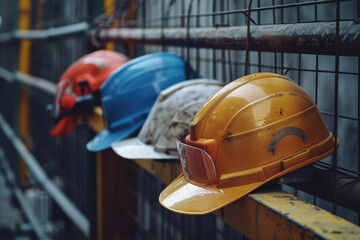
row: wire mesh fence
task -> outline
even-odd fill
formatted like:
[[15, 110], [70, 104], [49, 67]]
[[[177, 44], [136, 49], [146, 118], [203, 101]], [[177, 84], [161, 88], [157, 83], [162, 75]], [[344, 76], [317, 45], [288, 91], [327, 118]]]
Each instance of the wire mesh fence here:
[[[128, 35], [122, 30], [118, 30], [117, 48], [135, 56], [158, 51], [170, 51], [178, 54], [188, 61], [202, 76], [219, 80], [227, 83], [246, 74], [261, 72], [269, 72], [282, 74], [296, 81], [314, 100], [322, 113], [328, 127], [340, 141], [340, 146], [335, 154], [315, 164], [317, 175], [322, 177], [325, 181], [315, 175], [314, 186], [310, 187], [299, 184], [284, 185], [283, 189], [298, 196], [299, 198], [328, 210], [356, 224], [360, 224], [356, 191], [359, 185], [360, 166], [359, 145], [359, 105], [359, 75], [360, 71], [358, 54], [348, 54], [339, 50], [340, 24], [347, 23], [357, 25], [360, 14], [360, 3], [356, 1], [288, 1], [283, 0], [263, 1], [209, 1], [197, 0], [179, 1], [156, 0], [146, 1], [127, 2], [127, 11], [117, 5], [118, 18], [117, 26], [128, 29], [141, 29]], [[301, 37], [317, 37], [317, 32], [307, 26], [307, 30], [303, 32], [293, 31], [288, 37], [299, 35], [298, 50], [286, 46], [274, 47], [273, 51], [258, 51], [251, 46], [255, 40], [249, 35], [249, 46], [243, 44], [245, 49], [237, 50], [240, 46], [217, 41], [211, 46], [191, 47], [191, 33], [192, 29], [200, 29], [244, 26], [250, 29], [258, 27], [271, 28], [287, 24], [298, 26], [315, 23], [323, 24], [334, 23], [335, 43], [331, 52], [306, 51], [302, 46]], [[145, 190], [141, 198], [139, 210], [146, 215], [146, 200], [151, 197]], [[144, 231], [152, 236], [163, 236], [152, 232], [146, 227], [148, 223], [143, 222], [140, 232]], [[176, 39], [171, 34], [177, 33], [171, 29], [186, 30], [183, 36]], [[160, 29], [160, 37], [150, 32], [145, 29]], [[212, 36], [201, 35], [203, 42], [210, 41]], [[129, 9], [134, 9], [136, 18], [130, 19]], [[159, 215], [166, 218], [169, 213], [160, 211]], [[184, 227], [179, 220], [178, 228]], [[135, 4], [134, 8], [129, 8], [129, 4]], [[133, 39], [137, 44], [131, 44]], [[347, 31], [348, 37], [352, 33]], [[323, 47], [318, 44], [317, 49]]]
[[[322, 113], [328, 127], [340, 141], [340, 146], [335, 154], [316, 163], [315, 176], [311, 187], [305, 184], [284, 185], [283, 189], [296, 195], [300, 198], [332, 212], [356, 224], [360, 224], [360, 207], [356, 199], [360, 199], [355, 189], [359, 189], [360, 163], [359, 145], [360, 141], [360, 58], [355, 51], [341, 51], [340, 40], [342, 23], [359, 24], [360, 4], [357, 0], [334, 1], [290, 0], [224, 0], [183, 0], [116, 1], [105, 8], [115, 7], [114, 16], [102, 16], [95, 18], [99, 13], [97, 1], [51, 1], [37, 0], [32, 2], [32, 29], [43, 29], [87, 21], [95, 28], [116, 27], [119, 34], [126, 29], [140, 29], [140, 37], [135, 41], [123, 39], [116, 43], [116, 50], [132, 58], [148, 53], [160, 51], [174, 52], [188, 61], [203, 77], [217, 79], [224, 84], [250, 73], [265, 72], [279, 73], [297, 81], [314, 100]], [[45, 169], [88, 218], [95, 224], [95, 170], [94, 155], [85, 150], [85, 144], [94, 135], [87, 126], [81, 124], [70, 136], [60, 139], [50, 139], [51, 118], [45, 107], [53, 102], [54, 97], [35, 89], [30, 89], [30, 149]], [[171, 213], [158, 205], [154, 205], [164, 185], [136, 165], [130, 164], [129, 170], [138, 183], [128, 189], [127, 198], [133, 200], [127, 213], [137, 227], [135, 232], [130, 235], [130, 239], [193, 239], [240, 239], [242, 235], [214, 216], [192, 217]], [[32, 47], [31, 74], [51, 81], [55, 83], [70, 64], [92, 49], [87, 35], [78, 34], [69, 36], [53, 38], [43, 41], [34, 41]], [[19, 84], [0, 80], [0, 102], [0, 111], [15, 130], [18, 125]], [[306, 31], [298, 32], [294, 30], [283, 38], [296, 36], [297, 42], [288, 47], [269, 40], [268, 50], [256, 49], [260, 45], [255, 36], [258, 31], [285, 25], [297, 27], [302, 26]], [[222, 42], [211, 41], [210, 36], [202, 36], [203, 46], [198, 46], [193, 41], [193, 31], [211, 28], [223, 29], [229, 27], [242, 27], [250, 33], [242, 41], [224, 37]], [[16, 41], [0, 42], [0, 66], [10, 71], [17, 70], [18, 45]], [[1, 32], [9, 32], [17, 29], [17, 21], [5, 21], [14, 18], [11, 14], [17, 11], [17, 5], [12, 1], [7, 0], [0, 3], [0, 14], [3, 18]], [[54, 217], [64, 220], [67, 238], [80, 239], [85, 238], [56, 207]], [[4, 137], [0, 135], [1, 146], [9, 159], [18, 159], [18, 155]], [[320, 29], [326, 28], [328, 22], [333, 23], [333, 38], [326, 42], [328, 32], [317, 32], [306, 24], [319, 24]], [[170, 41], [168, 32], [174, 29], [184, 32], [181, 39]], [[150, 41], [147, 29], [159, 29], [159, 37], [155, 42]], [[324, 40], [320, 46], [315, 40], [305, 49], [305, 39], [317, 39], [321, 33]], [[19, 169], [18, 160], [12, 162], [12, 169]], [[346, 49], [358, 49], [359, 45], [347, 45]], [[355, 38], [350, 32], [345, 37]], [[314, 50], [322, 48], [321, 53]]]
[[[28, 88], [30, 115], [28, 120], [30, 132], [28, 136], [20, 136], [27, 139], [30, 150], [52, 181], [56, 183], [71, 200], [90, 221], [92, 233], [90, 239], [96, 238], [96, 183], [95, 156], [84, 149], [86, 142], [92, 138], [94, 133], [82, 123], [70, 136], [56, 139], [50, 137], [50, 131], [52, 127], [51, 115], [48, 109], [48, 104], [53, 104], [54, 96], [34, 88]], [[85, 33], [78, 34], [48, 39], [44, 41], [33, 41], [31, 47], [30, 74], [37, 77], [43, 78], [55, 83], [69, 65], [89, 51], [88, 37]], [[45, 29], [87, 21], [89, 16], [88, 1], [35, 1], [31, 2], [31, 29]], [[19, 109], [19, 84], [15, 82], [9, 82], [2, 80], [0, 90], [1, 101], [0, 110], [11, 127], [16, 130], [18, 125]], [[52, 204], [52, 212], [50, 220], [53, 224], [53, 234], [49, 236], [58, 239], [88, 239], [85, 235], [75, 226], [56, 204]], [[10, 72], [17, 71], [18, 40], [2, 42], [0, 49], [1, 54], [0, 67]], [[18, 5], [17, 1], [4, 1], [0, 3], [1, 14], [3, 21], [1, 32], [5, 33], [17, 30]], [[19, 166], [19, 157], [8, 139], [1, 134], [1, 146], [4, 150], [7, 159], [11, 159], [12, 170], [18, 173]], [[24, 186], [20, 181], [18, 183], [25, 188], [40, 187], [31, 180]], [[17, 174], [17, 180], [19, 180], [19, 173]]]

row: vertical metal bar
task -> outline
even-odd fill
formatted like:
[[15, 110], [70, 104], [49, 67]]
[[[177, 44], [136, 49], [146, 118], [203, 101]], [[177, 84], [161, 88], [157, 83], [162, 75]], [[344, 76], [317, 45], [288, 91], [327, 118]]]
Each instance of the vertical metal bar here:
[[[335, 79], [334, 100], [334, 115], [333, 130], [335, 138], [337, 138], [338, 134], [337, 135], [338, 125], [338, 92], [339, 70], [339, 55], [338, 51], [339, 41], [339, 37], [340, 15], [340, 0], [337, 0], [336, 5], [336, 48], [335, 69]], [[332, 156], [332, 162], [333, 180], [332, 184], [333, 186], [332, 188], [333, 192], [332, 199], [332, 214], [336, 214], [336, 191], [337, 169], [337, 148], [336, 143], [335, 141], [334, 148], [334, 152]]]
[[[142, 1], [142, 7], [141, 11], [142, 19], [141, 24], [142, 22], [141, 26], [142, 24], [141, 28], [144, 29], [146, 28], [146, 1]], [[142, 44], [140, 45], [145, 46], [145, 34], [143, 34], [142, 37]], [[142, 53], [146, 52], [145, 51], [144, 47], [142, 47]]]
[[[316, 58], [315, 73], [315, 102], [317, 105], [318, 101], [318, 95], [319, 75], [318, 71], [319, 67], [319, 58], [318, 54], [316, 54]], [[314, 6], [314, 10], [315, 22], [319, 21], [318, 20], [318, 14], [317, 7], [317, 3], [315, 3]], [[313, 204], [316, 205], [317, 199], [317, 198], [314, 194], [313, 199]]]
[[[358, 147], [360, 144], [360, 57], [358, 57], [358, 93], [357, 91], [358, 97]], [[360, 152], [358, 148], [358, 177], [360, 177]], [[360, 1], [358, 1], [357, 4], [357, 18], [359, 18], [360, 16]], [[358, 212], [358, 224], [360, 227], [360, 212]]]
[[[281, 53], [281, 74], [284, 74], [284, 53]], [[281, 15], [280, 16], [281, 19], [280, 20], [282, 25], [284, 22], [284, 10], [282, 7], [280, 10]], [[280, 4], [283, 5], [283, 0], [281, 0]]]
[[165, 42], [164, 44], [165, 40], [164, 32], [165, 24], [165, 0], [162, 0], [161, 3], [161, 47], [162, 51], [166, 51]]
[[[103, 222], [104, 204], [103, 197], [104, 193], [103, 182], [103, 152], [98, 152], [96, 155], [96, 182], [97, 190], [96, 188], [97, 196], [96, 198], [97, 202], [97, 239], [100, 240], [104, 239], [104, 229]], [[104, 10], [106, 14], [110, 15], [114, 15], [115, 11], [115, 0], [104, 0]], [[111, 41], [112, 42], [108, 41], [105, 45], [105, 49], [110, 50], [110, 51], [115, 50], [115, 42]]]
[[[181, 1], [181, 16], [182, 14], [181, 23], [181, 27], [185, 27], [185, 1]], [[181, 49], [181, 55], [183, 58], [185, 54], [185, 50], [183, 46]]]
[[[199, 48], [196, 48], [196, 70], [199, 71], [200, 71], [200, 52]], [[200, 16], [197, 16], [196, 19], [196, 27], [200, 27]], [[200, 4], [201, 0], [198, 0], [197, 3], [197, 14], [201, 13], [200, 12]]]
[[250, 30], [251, 20], [250, 22], [251, 17], [251, 14], [252, 0], [249, 0], [248, 4], [247, 19], [247, 33], [246, 44], [245, 61], [245, 66], [244, 75], [248, 75], [249, 56], [249, 46]]
[[[358, 121], [357, 119], [358, 123], [358, 147], [360, 143], [360, 57], [358, 57], [358, 94], [357, 92], [358, 96]], [[360, 177], [360, 152], [358, 148], [358, 177]], [[358, 212], [358, 224], [360, 227], [360, 212]], [[358, 4], [360, 5], [359, 1]]]
[[[189, 32], [191, 25], [191, 19], [190, 17], [192, 8], [193, 0], [190, 0], [189, 7], [188, 5], [187, 20], [187, 41], [189, 41], [190, 37]], [[189, 79], [190, 75], [190, 48], [188, 45], [186, 48], [187, 53], [186, 54], [187, 63], [186, 68], [186, 78]]]
[[[235, 78], [238, 78], [239, 76], [239, 70], [237, 62], [238, 62], [239, 56], [239, 51], [234, 51], [234, 55], [235, 59], [234, 64], [234, 74]], [[234, 5], [233, 3], [234, 9], [238, 9], [239, 5], [239, 0], [234, 0]], [[240, 22], [240, 16], [241, 16], [240, 14], [236, 14], [234, 18], [235, 22]]]
[[225, 82], [227, 83], [233, 81], [234, 79], [232, 68], [231, 54], [231, 50], [228, 50], [227, 53], [228, 53], [228, 57], [229, 71], [229, 77], [227, 81]]
[[[258, 71], [260, 72], [262, 71], [261, 58], [261, 51], [258, 51]], [[256, 14], [258, 14], [257, 22], [260, 26], [261, 22], [261, 13], [260, 11]], [[261, 1], [259, 0], [257, 1], [258, 5], [257, 7], [260, 8], [261, 6]]]
[[[319, 60], [318, 54], [316, 54], [316, 61], [315, 70], [316, 68], [315, 75], [315, 102], [317, 105], [318, 99], [318, 79], [319, 75], [318, 77]], [[317, 4], [315, 2], [314, 8], [315, 22], [319, 21], [318, 20], [317, 8]]]
[[[301, 63], [301, 53], [299, 53], [298, 56], [298, 84], [301, 85], [301, 68], [302, 70]], [[300, 21], [300, 11], [299, 6], [296, 7], [297, 13], [297, 23], [301, 22]], [[300, 0], [297, 0], [297, 4], [299, 1]]]
[[[226, 63], [225, 54], [225, 50], [222, 49], [221, 52], [221, 61], [222, 73], [222, 77], [224, 83], [228, 82], [226, 76]], [[226, 24], [225, 21], [225, 16], [223, 15], [221, 15], [220, 21], [222, 26], [224, 26]], [[220, 1], [220, 11], [224, 11], [225, 8], [224, 3], [226, 1]]]
[[[301, 87], [301, 55], [299, 52], [298, 57], [298, 83]], [[296, 7], [297, 15], [297, 23], [301, 22], [300, 21], [300, 11], [299, 6]], [[294, 188], [294, 194], [297, 198], [298, 194], [298, 189], [296, 188]], [[297, 0], [296, 3], [299, 3], [299, 0]]]
[[[212, 56], [213, 60], [212, 58], [213, 70], [213, 79], [214, 79], [218, 78], [216, 76], [216, 49], [213, 49], [212, 52]], [[216, 16], [214, 15], [212, 15], [212, 25], [215, 26], [216, 26]], [[213, 0], [213, 3], [212, 8], [213, 6], [212, 12], [215, 12], [216, 10], [216, 0]], [[224, 83], [224, 79], [222, 79], [223, 84]]]
[[[277, 73], [277, 52], [274, 52], [274, 73]], [[276, 24], [276, 10], [274, 7], [273, 11], [273, 24]], [[275, 0], [272, 0], [273, 7], [274, 5], [275, 7]]]
[[301, 87], [301, 73], [302, 69], [301, 58], [301, 53], [299, 53], [298, 56], [298, 83]]
[[[115, 0], [104, 0], [104, 10], [107, 15], [114, 16], [115, 14]], [[107, 41], [105, 45], [105, 49], [110, 50], [115, 50], [115, 42], [113, 41]]]
[[96, 180], [97, 194], [97, 238], [98, 240], [102, 240], [103, 238], [103, 220], [102, 222], [103, 216], [103, 197], [102, 199], [103, 194], [102, 190], [103, 182], [102, 178], [103, 168], [102, 161], [103, 161], [101, 152], [97, 152], [96, 157], [96, 172], [97, 178], [96, 176], [97, 182]]
[[[230, 82], [234, 80], [234, 77], [232, 69], [232, 63], [231, 59], [232, 51], [230, 50], [227, 51], [228, 55], [228, 59], [229, 73], [229, 77], [227, 81], [226, 82], [226, 83]], [[228, 10], [233, 9], [235, 9], [235, 7], [231, 5], [231, 2], [235, 3], [233, 2], [235, 1], [228, 0], [227, 7], [228, 5]], [[230, 15], [229, 13], [227, 20], [228, 25], [231, 26], [231, 20]]]
[[[25, 140], [25, 145], [28, 147], [29, 136], [30, 132], [30, 104], [29, 89], [26, 87], [20, 86], [19, 119], [19, 133], [23, 140]], [[18, 63], [19, 71], [23, 73], [30, 73], [30, 67], [31, 45], [31, 41], [28, 39], [22, 39], [20, 42]], [[31, 1], [23, 0], [19, 0], [19, 30], [29, 30], [31, 21]], [[26, 182], [28, 178], [26, 165], [24, 161], [20, 158], [20, 178], [21, 182]]]
[[[300, 10], [298, 5], [296, 6], [297, 14], [297, 23], [301, 22], [300, 21]], [[297, 0], [296, 3], [299, 3], [299, 0]]]

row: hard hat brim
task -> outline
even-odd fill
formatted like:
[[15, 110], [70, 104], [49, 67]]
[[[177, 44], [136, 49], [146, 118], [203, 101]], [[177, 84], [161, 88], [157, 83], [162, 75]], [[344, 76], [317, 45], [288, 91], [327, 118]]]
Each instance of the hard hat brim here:
[[233, 202], [249, 193], [264, 184], [264, 182], [259, 182], [240, 186], [220, 189], [215, 186], [217, 185], [198, 186], [187, 182], [182, 174], [180, 176], [167, 186], [159, 196], [159, 202], [167, 209], [177, 213], [192, 215], [204, 215], [212, 212]]
[[[333, 147], [318, 155], [313, 157], [280, 172], [263, 181], [231, 187], [219, 188], [215, 185], [197, 186], [186, 181], [183, 174], [180, 175], [163, 190], [159, 197], [159, 202], [167, 209], [177, 213], [192, 215], [205, 215], [221, 208], [239, 199], [268, 182], [295, 170], [315, 162], [328, 156], [333, 153], [334, 149]], [[335, 144], [335, 140], [331, 134], [330, 136]]]
[[124, 158], [135, 160], [138, 159], [157, 159], [155, 160], [164, 159], [168, 160], [171, 159], [176, 159], [179, 157], [176, 155], [169, 155], [165, 153], [156, 151], [154, 150], [154, 146], [145, 144], [138, 138], [129, 138], [131, 139], [126, 139], [122, 141], [118, 141], [111, 144], [111, 148], [115, 151], [116, 154]]
[[111, 144], [116, 141], [119, 141], [127, 137], [132, 133], [134, 132], [142, 126], [143, 122], [139, 122], [132, 126], [132, 127], [124, 129], [117, 131], [110, 131], [107, 129], [102, 130], [101, 132], [96, 135], [93, 139], [88, 142], [86, 146], [87, 150], [94, 152], [104, 150], [110, 148]]

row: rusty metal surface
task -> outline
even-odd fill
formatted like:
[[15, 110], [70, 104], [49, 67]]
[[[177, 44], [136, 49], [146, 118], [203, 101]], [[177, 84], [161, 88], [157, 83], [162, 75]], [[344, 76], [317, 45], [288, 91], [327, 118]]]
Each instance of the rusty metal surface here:
[[[247, 26], [239, 26], [237, 27], [225, 27], [193, 28], [188, 29], [184, 28], [165, 28], [167, 29], [155, 28], [142, 29], [136, 28], [106, 29], [96, 29], [91, 32], [93, 43], [99, 46], [99, 42], [111, 40], [120, 41], [124, 43], [163, 44], [177, 46], [186, 46], [204, 48], [209, 48], [239, 50], [245, 50], [246, 46]], [[305, 53], [331, 55], [335, 54], [336, 22], [314, 23], [289, 24], [273, 25], [251, 26], [250, 31], [249, 50], [273, 52], [296, 53]], [[360, 56], [360, 24], [354, 21], [345, 21], [340, 23], [340, 31], [339, 54], [345, 56]]]
[[299, 200], [291, 194], [278, 191], [265, 192], [267, 191], [248, 195], [250, 199], [255, 201], [257, 205], [255, 211], [256, 237], [252, 239], [285, 239], [290, 237], [292, 239], [360, 239], [360, 229], [359, 227], [320, 208]]
[[264, 189], [260, 192], [254, 193], [242, 198], [226, 207], [221, 211], [219, 210], [215, 212], [217, 216], [227, 222], [232, 226], [242, 232], [251, 239], [345, 239], [360, 239], [360, 228], [357, 226], [331, 214], [317, 207], [299, 200], [291, 194], [275, 190]]

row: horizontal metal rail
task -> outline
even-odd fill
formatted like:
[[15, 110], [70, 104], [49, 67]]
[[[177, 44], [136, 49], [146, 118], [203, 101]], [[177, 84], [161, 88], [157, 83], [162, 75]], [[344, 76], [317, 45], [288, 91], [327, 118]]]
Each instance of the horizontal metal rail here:
[[[184, 46], [200, 48], [214, 48], [219, 49], [242, 50], [246, 50], [247, 26], [236, 26], [234, 27], [180, 28], [146, 28], [142, 29], [138, 28], [127, 28], [109, 29], [101, 28], [91, 31], [90, 35], [94, 45], [99, 45], [101, 42], [110, 40], [115, 41], [120, 41], [124, 43], [159, 44], [178, 46]], [[249, 50], [256, 51], [293, 53], [300, 53], [332, 55], [336, 54], [336, 22], [326, 22], [324, 23], [307, 23], [268, 25], [251, 26], [250, 31], [249, 46]], [[343, 56], [360, 56], [360, 24], [354, 21], [344, 21], [340, 23], [339, 42], [339, 54]]]
[[5, 69], [0, 67], [0, 77], [9, 82], [12, 82], [14, 80], [13, 77], [13, 73]]
[[34, 40], [38, 39], [40, 40], [49, 38], [62, 36], [79, 33], [80, 32], [85, 32], [88, 30], [89, 26], [87, 22], [82, 22], [80, 23], [75, 24], [59, 27], [55, 27], [47, 29], [41, 30], [16, 30], [12, 32], [9, 32], [0, 34], [0, 43], [6, 42], [15, 39], [34, 39]]
[[226, 207], [222, 213], [219, 209], [215, 214], [225, 221], [235, 221], [237, 229], [252, 239], [322, 239], [326, 240], [339, 239], [358, 239], [360, 235], [360, 228], [357, 226], [318, 207], [304, 202], [290, 194], [279, 190], [264, 189], [255, 193], [250, 194], [246, 197], [242, 198]]
[[41, 78], [36, 77], [29, 75], [16, 71], [14, 74], [14, 79], [24, 84], [29, 86], [34, 87], [48, 93], [52, 95], [55, 95], [56, 89], [56, 85], [48, 80]]
[[15, 177], [2, 151], [2, 149], [0, 149], [0, 170], [3, 169], [4, 175], [6, 179], [6, 180], [10, 186], [13, 193], [20, 205], [26, 217], [33, 229], [36, 235], [39, 240], [45, 240], [49, 239], [43, 231], [37, 218], [34, 212], [29, 203], [23, 195], [16, 183]]
[[[291, 194], [275, 189], [263, 188], [262, 191], [254, 192], [236, 201], [220, 210], [215, 211], [214, 214], [239, 231], [251, 239], [287, 239], [290, 235], [292, 239], [357, 239], [360, 235], [360, 227], [359, 227], [316, 206], [301, 201]], [[139, 165], [167, 185], [182, 171], [179, 163], [167, 163], [159, 162], [148, 159], [134, 161]]]
[[47, 93], [51, 95], [55, 95], [56, 89], [56, 84], [53, 83], [49, 80], [33, 76], [16, 71], [15, 72], [11, 72], [5, 69], [0, 67], [0, 77], [8, 81], [9, 82], [17, 81], [28, 86], [33, 87], [34, 87]]
[[17, 137], [12, 129], [0, 113], [0, 127], [10, 141], [13, 145], [19, 154], [23, 159], [32, 175], [36, 181], [40, 183], [45, 190], [52, 198], [64, 212], [75, 225], [88, 237], [90, 233], [90, 225], [89, 221], [71, 201], [62, 191], [62, 190], [49, 179], [46, 174], [33, 155], [28, 151], [26, 147], [18, 137]]

